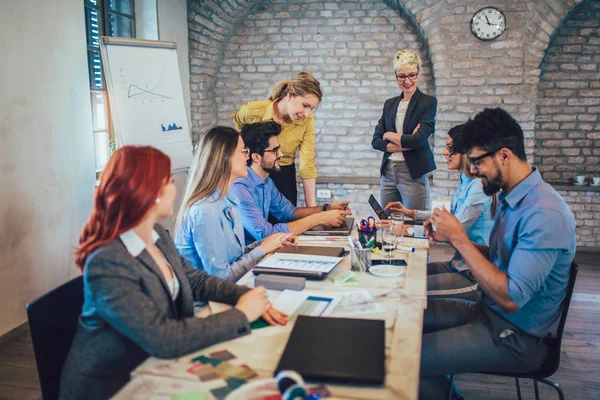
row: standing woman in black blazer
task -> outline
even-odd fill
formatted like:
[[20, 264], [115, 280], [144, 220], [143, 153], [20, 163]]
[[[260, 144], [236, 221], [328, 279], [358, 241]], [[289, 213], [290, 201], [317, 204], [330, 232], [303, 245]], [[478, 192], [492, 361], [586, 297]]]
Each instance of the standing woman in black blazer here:
[[[167, 231], [155, 222], [172, 214], [176, 190], [172, 181], [170, 160], [167, 155], [152, 147], [125, 146], [114, 153], [101, 175], [91, 215], [80, 236], [80, 245], [76, 252], [76, 264], [83, 273], [84, 291], [84, 303], [77, 331], [62, 372], [60, 399], [105, 399], [111, 397], [129, 380], [132, 370], [148, 357], [176, 358], [219, 342], [228, 340], [250, 333], [249, 323], [262, 316], [271, 324], [285, 324], [286, 316], [271, 308], [263, 286], [252, 290], [209, 275], [189, 265], [178, 253]], [[233, 305], [233, 309], [205, 318], [195, 318], [193, 312], [193, 302], [210, 300]]]
[[420, 58], [414, 51], [406, 49], [395, 54], [393, 62], [396, 79], [402, 94], [385, 102], [382, 116], [375, 129], [372, 141], [372, 148], [384, 152], [380, 169], [381, 177], [380, 200], [383, 205], [399, 200], [408, 208], [427, 210], [429, 206], [429, 183], [427, 174], [436, 168], [433, 155], [427, 139], [435, 131], [435, 119], [437, 104], [436, 98], [422, 93], [418, 88], [421, 64]]

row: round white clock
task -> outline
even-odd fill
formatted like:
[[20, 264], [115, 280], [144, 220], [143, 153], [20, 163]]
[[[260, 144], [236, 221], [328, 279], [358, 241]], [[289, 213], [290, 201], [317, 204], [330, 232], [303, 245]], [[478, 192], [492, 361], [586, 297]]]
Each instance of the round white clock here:
[[489, 6], [490, 7], [485, 7], [477, 11], [471, 19], [471, 31], [478, 39], [486, 41], [495, 39], [503, 33], [506, 27], [506, 18], [503, 12], [497, 8]]

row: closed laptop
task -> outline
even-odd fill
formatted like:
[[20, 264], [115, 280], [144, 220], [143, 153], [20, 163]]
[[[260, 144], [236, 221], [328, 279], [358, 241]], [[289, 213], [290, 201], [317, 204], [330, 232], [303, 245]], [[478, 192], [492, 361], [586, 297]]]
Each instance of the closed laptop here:
[[353, 384], [362, 384], [383, 385], [385, 380], [385, 325], [383, 320], [314, 317], [300, 315], [297, 319], [275, 373], [284, 370], [293, 370], [298, 372], [305, 380], [325, 382], [341, 382]]

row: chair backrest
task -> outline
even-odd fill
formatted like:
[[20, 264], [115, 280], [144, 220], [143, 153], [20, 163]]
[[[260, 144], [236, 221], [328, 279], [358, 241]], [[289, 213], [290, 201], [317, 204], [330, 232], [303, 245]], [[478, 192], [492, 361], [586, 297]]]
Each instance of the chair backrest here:
[[558, 369], [560, 362], [561, 343], [568, 312], [572, 296], [579, 267], [577, 263], [574, 260], [571, 265], [570, 275], [564, 300], [561, 306], [561, 314], [557, 332], [557, 337], [549, 341], [549, 352], [546, 361], [536, 373], [544, 378], [554, 374]]
[[44, 295], [27, 305], [27, 312], [32, 341], [42, 392], [42, 399], [47, 400], [53, 400], [58, 399], [62, 369], [76, 331], [83, 304], [83, 278], [79, 276]]

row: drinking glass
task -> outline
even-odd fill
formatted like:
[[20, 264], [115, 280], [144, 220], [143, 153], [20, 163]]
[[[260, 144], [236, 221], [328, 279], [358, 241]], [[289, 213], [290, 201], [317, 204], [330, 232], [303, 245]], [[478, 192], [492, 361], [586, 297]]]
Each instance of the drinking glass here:
[[382, 226], [382, 243], [383, 257], [387, 259], [394, 257], [393, 252], [395, 250], [397, 237], [396, 236], [396, 230], [394, 225], [390, 223], [390, 224], [386, 226]]
[[404, 226], [404, 219], [405, 217], [403, 213], [392, 213], [391, 217], [391, 223], [394, 228], [396, 237], [396, 241], [398, 245], [401, 245], [403, 240]]

